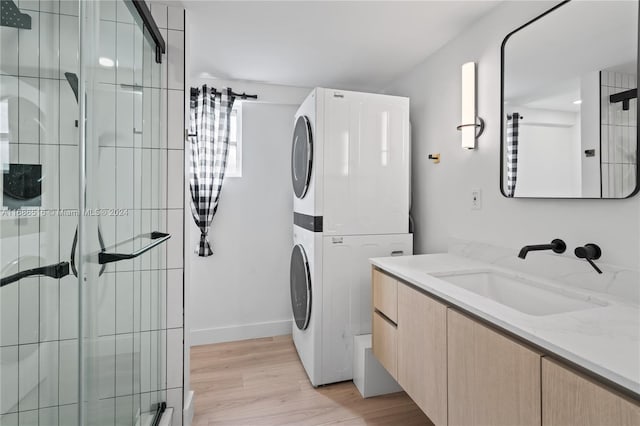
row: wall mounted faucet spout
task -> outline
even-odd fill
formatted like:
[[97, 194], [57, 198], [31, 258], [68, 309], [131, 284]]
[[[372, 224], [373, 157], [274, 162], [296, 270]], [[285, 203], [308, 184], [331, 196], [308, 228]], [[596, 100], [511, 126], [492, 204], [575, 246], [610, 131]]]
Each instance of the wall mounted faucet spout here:
[[529, 251], [536, 251], [551, 250], [556, 253], [560, 254], [566, 252], [566, 245], [564, 241], [560, 239], [554, 239], [550, 244], [530, 245], [525, 246], [519, 251], [518, 258], [525, 259]]

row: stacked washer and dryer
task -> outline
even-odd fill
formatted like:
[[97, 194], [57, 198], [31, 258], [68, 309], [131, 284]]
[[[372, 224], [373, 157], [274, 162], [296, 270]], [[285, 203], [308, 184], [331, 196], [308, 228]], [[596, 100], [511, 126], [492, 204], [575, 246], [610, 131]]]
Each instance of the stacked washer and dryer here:
[[294, 318], [293, 335], [294, 343], [311, 383], [315, 386], [353, 379], [353, 348], [354, 336], [371, 333], [371, 268], [368, 258], [412, 254], [412, 236], [409, 232], [410, 177], [409, 98], [321, 88], [315, 88], [297, 110], [292, 146], [292, 177], [294, 193], [293, 248], [290, 269], [291, 300]]

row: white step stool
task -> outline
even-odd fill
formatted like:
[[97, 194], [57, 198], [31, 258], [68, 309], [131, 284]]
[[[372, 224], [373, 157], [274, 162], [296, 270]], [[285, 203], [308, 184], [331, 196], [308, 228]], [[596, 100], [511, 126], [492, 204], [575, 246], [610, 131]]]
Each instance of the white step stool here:
[[364, 398], [403, 391], [398, 384], [379, 362], [372, 353], [372, 334], [354, 336], [354, 352], [353, 381], [361, 394]]

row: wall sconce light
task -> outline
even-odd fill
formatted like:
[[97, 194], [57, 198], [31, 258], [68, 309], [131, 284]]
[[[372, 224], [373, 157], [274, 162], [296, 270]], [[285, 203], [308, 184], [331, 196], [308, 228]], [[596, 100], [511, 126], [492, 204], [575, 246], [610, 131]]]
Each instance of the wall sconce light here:
[[469, 62], [462, 65], [462, 115], [461, 113], [462, 124], [456, 127], [462, 132], [462, 147], [468, 149], [476, 149], [476, 139], [481, 136], [484, 130], [484, 120], [477, 116], [476, 105], [476, 62]]

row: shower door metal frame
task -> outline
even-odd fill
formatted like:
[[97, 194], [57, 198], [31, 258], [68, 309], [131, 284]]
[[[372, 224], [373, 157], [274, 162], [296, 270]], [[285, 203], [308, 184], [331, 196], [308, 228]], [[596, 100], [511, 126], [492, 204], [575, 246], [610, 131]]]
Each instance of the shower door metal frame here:
[[155, 59], [157, 63], [162, 63], [162, 54], [166, 53], [166, 45], [161, 33], [147, 5], [145, 0], [126, 0], [124, 1], [133, 6], [139, 15], [143, 22], [145, 27], [148, 31], [148, 33], [155, 45]]

